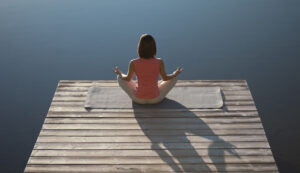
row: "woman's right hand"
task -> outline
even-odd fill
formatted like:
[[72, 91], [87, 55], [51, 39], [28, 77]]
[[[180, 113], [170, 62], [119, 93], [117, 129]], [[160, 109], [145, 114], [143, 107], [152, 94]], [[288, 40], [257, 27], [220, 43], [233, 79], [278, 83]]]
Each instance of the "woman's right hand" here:
[[174, 71], [174, 75], [176, 76], [182, 72], [183, 70], [183, 68], [179, 67], [175, 70], [177, 71]]

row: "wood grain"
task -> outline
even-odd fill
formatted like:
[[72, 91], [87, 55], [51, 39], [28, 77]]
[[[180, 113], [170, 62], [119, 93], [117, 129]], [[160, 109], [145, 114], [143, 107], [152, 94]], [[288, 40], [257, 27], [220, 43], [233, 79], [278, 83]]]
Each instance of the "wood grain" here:
[[118, 87], [116, 80], [61, 80], [58, 84], [42, 128], [28, 160], [25, 172], [131, 172], [191, 172], [255, 172], [274, 173], [278, 170], [260, 118], [246, 80], [179, 80], [175, 87], [205, 87], [216, 86], [221, 88], [224, 101], [224, 106], [220, 109], [112, 109], [101, 109], [85, 110], [84, 103], [89, 87], [96, 85], [110, 87]]

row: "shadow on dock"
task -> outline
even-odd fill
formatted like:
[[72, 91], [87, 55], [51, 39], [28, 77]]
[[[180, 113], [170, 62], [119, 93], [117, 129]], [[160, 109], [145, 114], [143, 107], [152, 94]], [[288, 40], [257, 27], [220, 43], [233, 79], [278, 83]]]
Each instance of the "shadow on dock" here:
[[[235, 146], [230, 143], [225, 141], [215, 134], [211, 128], [200, 118], [183, 105], [175, 101], [166, 98], [163, 102], [163, 108], [156, 110], [152, 107], [159, 108], [159, 104], [153, 105], [141, 105], [133, 103], [134, 114], [137, 121], [144, 133], [152, 143], [151, 149], [156, 152], [163, 161], [167, 164], [176, 172], [182, 172], [199, 171], [199, 167], [201, 167], [200, 169], [206, 172], [226, 172], [225, 151], [239, 158], [239, 155], [234, 150]], [[211, 140], [207, 149], [208, 157], [211, 159], [211, 163], [207, 163], [198, 153], [188, 138], [188, 135], [193, 135]], [[182, 121], [176, 122], [176, 128], [174, 128], [174, 116], [177, 119], [193, 118], [193, 125], [201, 125], [201, 128], [189, 128], [189, 125]], [[165, 111], [162, 109], [168, 109], [168, 104], [171, 105], [169, 109], [178, 109], [182, 112], [182, 117], [169, 115], [161, 117], [161, 115], [172, 114], [176, 114], [176, 111]], [[149, 121], [145, 121], [145, 114], [149, 114], [153, 117], [158, 118], [162, 118], [161, 122], [154, 121], [148, 116]], [[139, 109], [150, 109], [146, 112], [139, 112]], [[166, 129], [168, 132], [175, 131], [171, 134], [166, 134]], [[213, 164], [217, 170], [211, 170]], [[217, 158], [215, 151], [217, 148]], [[194, 168], [190, 167], [195, 164]], [[205, 129], [205, 135], [203, 132]]]

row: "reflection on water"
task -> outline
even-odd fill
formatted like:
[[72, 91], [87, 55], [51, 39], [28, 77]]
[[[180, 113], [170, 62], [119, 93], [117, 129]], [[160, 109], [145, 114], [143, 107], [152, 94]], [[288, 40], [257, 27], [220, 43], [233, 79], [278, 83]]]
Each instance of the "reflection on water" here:
[[126, 71], [129, 60], [136, 57], [136, 49], [139, 36], [143, 33], [150, 33], [156, 38], [158, 49], [158, 56], [164, 59], [167, 71], [170, 72], [178, 66], [182, 66], [185, 70], [181, 75], [181, 79], [246, 79], [249, 85], [261, 117], [276, 160], [282, 173], [286, 171], [300, 170], [298, 154], [300, 142], [295, 136], [299, 136], [299, 110], [297, 105], [299, 96], [299, 74], [300, 40], [299, 36], [300, 24], [299, 1], [260, 0], [238, 1], [233, 0], [219, 1], [134, 1], [80, 1], [76, 0], [68, 1], [48, 0], [44, 1], [32, 0], [25, 1], [3, 0], [0, 6], [0, 53], [1, 129], [1, 172], [22, 172], [37, 137], [50, 103], [58, 81], [62, 79], [115, 79], [111, 68], [118, 65], [122, 71]]

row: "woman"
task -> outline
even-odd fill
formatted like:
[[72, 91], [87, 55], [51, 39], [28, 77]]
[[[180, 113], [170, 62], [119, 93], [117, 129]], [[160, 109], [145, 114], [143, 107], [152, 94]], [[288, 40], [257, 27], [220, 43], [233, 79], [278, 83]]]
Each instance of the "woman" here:
[[[118, 81], [119, 85], [128, 95], [134, 102], [141, 104], [155, 104], [160, 102], [164, 99], [167, 94], [175, 85], [177, 81], [177, 75], [182, 72], [183, 68], [178, 67], [176, 71], [171, 74], [167, 75], [165, 71], [164, 64], [162, 59], [156, 57], [156, 44], [154, 39], [151, 35], [147, 34], [143, 34], [140, 38], [138, 45], [137, 50], [139, 57], [130, 61], [127, 75], [121, 73], [117, 66], [114, 71], [118, 76]], [[137, 79], [137, 84], [132, 79], [135, 72]], [[159, 74], [163, 80], [158, 83], [158, 78]]]

